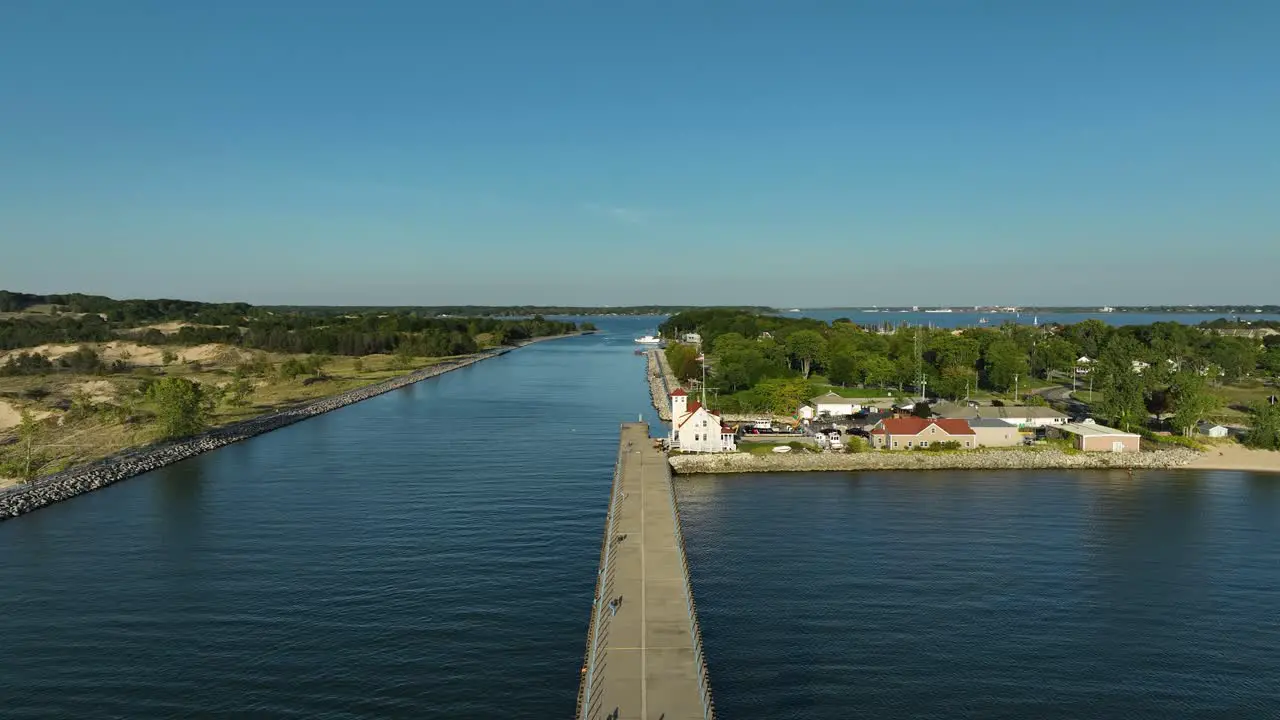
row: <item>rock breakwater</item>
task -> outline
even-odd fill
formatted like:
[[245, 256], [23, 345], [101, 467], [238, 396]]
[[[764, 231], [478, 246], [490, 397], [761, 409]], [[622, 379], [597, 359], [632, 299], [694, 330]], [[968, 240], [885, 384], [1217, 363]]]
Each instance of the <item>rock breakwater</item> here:
[[372, 385], [352, 390], [305, 404], [214, 429], [193, 437], [159, 443], [126, 451], [95, 462], [79, 466], [0, 491], [0, 521], [100, 488], [131, 477], [343, 407], [509, 352], [509, 347], [419, 370]]
[[653, 405], [660, 419], [667, 422], [671, 421], [669, 395], [670, 391], [679, 385], [675, 383], [675, 379], [666, 372], [667, 364], [661, 350], [648, 350], [646, 354], [647, 369], [646, 371]]
[[953, 452], [883, 452], [759, 455], [744, 453], [733, 453], [671, 456], [668, 461], [676, 474], [706, 474], [886, 470], [1005, 470], [1028, 469], [1117, 469], [1168, 468], [1184, 466], [1200, 456], [1196, 451], [1184, 448], [1138, 453], [1085, 453], [1071, 454], [1054, 449]]

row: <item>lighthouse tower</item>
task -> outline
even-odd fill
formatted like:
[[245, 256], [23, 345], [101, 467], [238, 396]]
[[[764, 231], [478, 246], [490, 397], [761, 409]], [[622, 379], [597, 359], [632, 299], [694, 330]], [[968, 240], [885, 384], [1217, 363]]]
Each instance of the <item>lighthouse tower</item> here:
[[678, 388], [670, 393], [671, 407], [671, 416], [673, 425], [679, 422], [680, 418], [687, 414], [687, 394], [682, 388]]

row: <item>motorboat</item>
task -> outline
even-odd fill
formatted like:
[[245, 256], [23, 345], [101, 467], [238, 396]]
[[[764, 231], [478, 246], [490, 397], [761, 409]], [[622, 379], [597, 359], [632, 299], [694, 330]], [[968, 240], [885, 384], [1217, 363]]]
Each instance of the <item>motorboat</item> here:
[[645, 336], [635, 339], [635, 342], [639, 344], [652, 345], [656, 345], [662, 342], [661, 338], [651, 335], [645, 335]]

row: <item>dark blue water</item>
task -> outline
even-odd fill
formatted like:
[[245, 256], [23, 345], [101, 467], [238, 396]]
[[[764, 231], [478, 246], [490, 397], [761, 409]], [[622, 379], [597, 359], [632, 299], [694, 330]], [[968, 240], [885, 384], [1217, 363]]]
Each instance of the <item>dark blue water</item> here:
[[1280, 477], [1234, 473], [1080, 473], [1042, 471], [1010, 473], [891, 473], [700, 477], [679, 480], [678, 489], [695, 590], [718, 710], [731, 718], [1280, 718]]
[[[642, 364], [630, 339], [655, 328], [655, 319], [602, 318], [605, 335], [544, 343], [0, 524], [0, 718], [294, 717], [299, 718], [571, 717], [619, 421], [649, 413]], [[1280, 491], [1273, 479], [1243, 474], [1148, 476], [1135, 486], [1105, 474], [959, 475], [700, 478], [680, 482], [694, 576], [716, 696], [723, 717], [1267, 717], [1279, 699]]]

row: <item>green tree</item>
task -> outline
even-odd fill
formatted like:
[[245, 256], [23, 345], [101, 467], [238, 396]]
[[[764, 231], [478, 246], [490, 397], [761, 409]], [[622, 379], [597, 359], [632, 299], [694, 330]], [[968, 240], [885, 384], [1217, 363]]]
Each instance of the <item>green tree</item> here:
[[673, 374], [682, 381], [688, 380], [696, 377], [700, 377], [701, 369], [697, 351], [693, 346], [679, 343], [672, 343], [665, 350], [667, 360]]
[[324, 375], [323, 369], [331, 360], [330, 356], [323, 354], [315, 354], [307, 357], [304, 362], [304, 366], [309, 373], [319, 378]]
[[178, 356], [172, 350], [166, 349], [162, 351], [161, 358], [163, 365], [167, 366], [176, 361]]
[[866, 356], [862, 359], [861, 366], [863, 383], [868, 386], [882, 387], [894, 380], [895, 366], [886, 356], [876, 354]]
[[412, 366], [415, 358], [413, 348], [409, 342], [401, 342], [395, 349], [392, 359], [392, 367], [398, 370], [405, 370]]
[[211, 400], [216, 402], [216, 393], [211, 393], [205, 386], [185, 378], [167, 377], [156, 380], [148, 389], [148, 399], [154, 404], [160, 433], [163, 438], [175, 438], [193, 435], [207, 428], [211, 409]]
[[944, 368], [938, 376], [930, 381], [929, 387], [936, 393], [937, 397], [942, 397], [957, 400], [965, 397], [966, 392], [975, 389], [977, 385], [977, 374], [971, 367], [949, 366]]
[[827, 362], [827, 374], [830, 381], [835, 384], [846, 386], [857, 382], [861, 369], [859, 363], [860, 355], [852, 351], [840, 351], [832, 353]]
[[1029, 372], [1029, 364], [1026, 352], [1016, 343], [1010, 340], [997, 340], [988, 347], [984, 355], [984, 372], [987, 386], [997, 391], [1005, 392], [1014, 388], [1017, 379], [1027, 379]]
[[1264, 402], [1254, 407], [1250, 431], [1244, 436], [1244, 442], [1247, 446], [1259, 449], [1274, 450], [1280, 450], [1280, 405], [1271, 405]]
[[285, 380], [292, 380], [308, 372], [304, 364], [295, 358], [289, 358], [280, 365], [278, 372], [280, 377]]
[[803, 378], [775, 378], [761, 381], [754, 390], [764, 407], [771, 413], [782, 415], [791, 415], [795, 413], [803, 402], [814, 395], [813, 385]]
[[27, 409], [21, 410], [20, 422], [17, 428], [18, 439], [22, 449], [22, 470], [20, 476], [23, 480], [31, 480], [38, 474], [39, 466], [34, 453], [34, 444], [39, 431], [39, 425], [32, 414]]
[[1205, 381], [1199, 374], [1192, 372], [1180, 372], [1175, 376], [1167, 394], [1171, 400], [1170, 404], [1174, 414], [1173, 420], [1174, 426], [1178, 428], [1187, 436], [1194, 434], [1196, 426], [1218, 407], [1218, 399], [1207, 387]]
[[1066, 373], [1072, 372], [1078, 355], [1075, 346], [1066, 340], [1055, 336], [1051, 336], [1037, 343], [1034, 347], [1032, 353], [1032, 359], [1033, 371], [1046, 379], [1051, 371]]
[[253, 391], [253, 386], [247, 379], [242, 377], [234, 380], [228, 384], [225, 391], [226, 402], [233, 407], [242, 407], [248, 405], [249, 399]]
[[1105, 377], [1101, 387], [1102, 397], [1094, 406], [1095, 413], [1112, 421], [1128, 432], [1135, 425], [1144, 425], [1147, 417], [1144, 388], [1140, 375], [1129, 369], [1123, 369]]
[[799, 330], [788, 335], [785, 340], [785, 345], [788, 355], [799, 364], [803, 377], [807, 378], [810, 373], [812, 364], [822, 356], [826, 347], [826, 341], [820, 333], [814, 330]]

